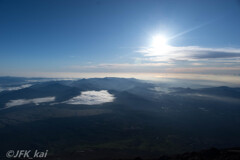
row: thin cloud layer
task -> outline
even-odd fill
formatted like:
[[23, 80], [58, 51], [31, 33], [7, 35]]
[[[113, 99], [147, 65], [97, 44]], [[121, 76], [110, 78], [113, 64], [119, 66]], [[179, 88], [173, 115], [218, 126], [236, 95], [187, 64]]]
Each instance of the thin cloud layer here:
[[209, 59], [221, 59], [236, 58], [240, 58], [240, 49], [230, 48], [204, 48], [196, 46], [177, 47], [169, 46], [164, 50], [158, 49], [160, 48], [147, 47], [137, 51], [137, 52], [141, 53], [146, 57], [154, 57], [154, 59], [159, 61], [174, 60], [190, 60]]
[[25, 84], [20, 86], [14, 87], [0, 88], [0, 92], [5, 91], [13, 91], [22, 89], [27, 88], [32, 86], [32, 84]]
[[39, 105], [40, 103], [51, 102], [55, 101], [55, 97], [46, 97], [42, 98], [38, 98], [30, 99], [25, 99], [11, 100], [7, 103], [6, 104], [6, 108], [10, 108], [11, 107], [23, 105], [27, 104], [31, 104], [32, 103], [36, 105]]
[[168, 63], [131, 63], [133, 64], [128, 63], [125, 63], [121, 64], [99, 64], [95, 65], [77, 66], [71, 66], [68, 68], [74, 71], [77, 71], [82, 72], [80, 71], [87, 72], [143, 72], [148, 71], [146, 72], [152, 71], [160, 67], [165, 67], [172, 66], [172, 64]]
[[89, 105], [96, 105], [114, 101], [115, 97], [107, 91], [106, 90], [103, 90], [99, 91], [87, 91], [81, 92], [81, 95], [75, 97], [65, 102], [65, 103], [70, 104], [76, 105], [80, 104]]

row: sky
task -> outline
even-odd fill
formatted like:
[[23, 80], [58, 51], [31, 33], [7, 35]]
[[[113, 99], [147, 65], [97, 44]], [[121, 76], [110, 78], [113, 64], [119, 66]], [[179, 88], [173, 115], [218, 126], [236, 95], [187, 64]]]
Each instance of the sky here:
[[240, 0], [234, 0], [85, 0], [0, 0], [0, 76], [54, 77], [100, 77], [109, 76], [145, 78], [151, 77], [190, 78], [200, 79], [202, 78], [215, 80], [224, 79], [224, 81], [240, 82]]

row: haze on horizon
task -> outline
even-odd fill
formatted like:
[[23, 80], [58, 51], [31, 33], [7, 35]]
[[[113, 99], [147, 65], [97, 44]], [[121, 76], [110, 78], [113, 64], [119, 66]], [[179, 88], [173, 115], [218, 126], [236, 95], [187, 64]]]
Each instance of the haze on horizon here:
[[133, 77], [143, 79], [154, 79], [168, 78], [191, 79], [218, 81], [240, 84], [240, 2], [236, 0], [211, 0], [182, 1], [174, 0], [125, 0], [121, 1], [99, 0], [88, 0], [84, 1], [70, 0], [24, 0], [20, 1], [14, 0], [0, 0], [0, 18], [1, 22], [0, 29], [0, 76], [45, 77], [64, 78], [103, 77]]

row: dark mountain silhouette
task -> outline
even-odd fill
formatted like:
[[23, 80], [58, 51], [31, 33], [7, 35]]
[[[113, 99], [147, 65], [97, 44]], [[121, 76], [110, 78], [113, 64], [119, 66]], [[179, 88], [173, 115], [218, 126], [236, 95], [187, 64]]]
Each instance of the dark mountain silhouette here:
[[[111, 155], [114, 157], [108, 157], [107, 155], [99, 154], [98, 157], [96, 155], [91, 157], [92, 160], [95, 159], [115, 160], [239, 160], [240, 158], [240, 148], [219, 149], [215, 148], [212, 148], [210, 149], [204, 150], [196, 152], [187, 152], [182, 154], [172, 155], [164, 155], [160, 156], [157, 158], [153, 158], [139, 157], [139, 156], [132, 158], [119, 158], [118, 155]], [[50, 156], [46, 159], [53, 160], [57, 159], [61, 160], [65, 160], [69, 159], [76, 160], [83, 158], [81, 154], [79, 153], [72, 153], [71, 155], [51, 156]], [[85, 158], [88, 159], [88, 157]], [[100, 157], [101, 155], [101, 159]]]

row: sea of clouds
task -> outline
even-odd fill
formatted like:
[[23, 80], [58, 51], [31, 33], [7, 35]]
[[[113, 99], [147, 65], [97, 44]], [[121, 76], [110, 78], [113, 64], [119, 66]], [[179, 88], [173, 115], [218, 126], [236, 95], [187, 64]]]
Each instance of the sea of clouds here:
[[[109, 102], [113, 102], [115, 98], [114, 95], [110, 94], [107, 90], [103, 90], [99, 91], [84, 91], [78, 96], [72, 98], [62, 103], [77, 105], [82, 105], [80, 104], [87, 105], [97, 105]], [[24, 105], [28, 104], [32, 104], [39, 105], [40, 103], [53, 102], [54, 102], [56, 98], [54, 97], [45, 97], [41, 98], [25, 99], [21, 99], [11, 100], [8, 102], [6, 104], [4, 109], [10, 108], [12, 107]], [[57, 103], [51, 103], [54, 104], [59, 104]]]
[[88, 91], [80, 92], [82, 93], [78, 96], [74, 97], [71, 99], [65, 102], [65, 103], [69, 104], [73, 104], [75, 105], [79, 104], [90, 105], [96, 105], [105, 103], [109, 102], [113, 102], [115, 98], [114, 95], [110, 94], [107, 90], [103, 90], [99, 91]]
[[10, 100], [7, 104], [6, 102], [6, 107], [4, 108], [8, 108], [21, 105], [29, 104], [34, 103], [32, 104], [39, 105], [41, 103], [51, 102], [55, 101], [55, 97], [45, 97], [41, 98], [28, 99], [24, 99]]

